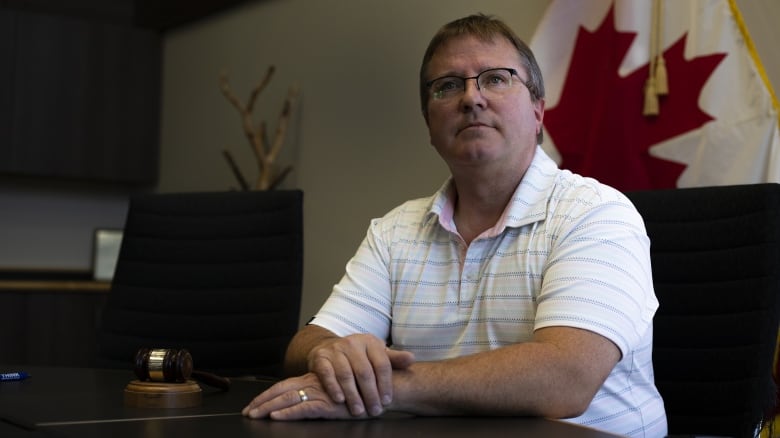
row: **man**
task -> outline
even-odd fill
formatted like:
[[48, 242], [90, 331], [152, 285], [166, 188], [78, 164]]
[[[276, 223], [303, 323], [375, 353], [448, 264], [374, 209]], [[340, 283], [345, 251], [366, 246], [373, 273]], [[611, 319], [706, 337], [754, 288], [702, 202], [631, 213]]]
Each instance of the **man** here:
[[366, 237], [339, 284], [315, 318], [292, 339], [285, 362], [291, 374], [300, 375], [281, 382], [257, 397], [244, 409], [244, 415], [277, 419], [371, 417], [390, 409], [425, 415], [525, 415], [559, 418], [626, 435], [648, 437], [665, 436], [667, 429], [663, 402], [654, 384], [652, 362], [652, 318], [658, 304], [652, 288], [648, 240], [641, 217], [622, 194], [597, 182], [557, 168], [540, 147], [544, 109], [544, 89], [541, 74], [530, 49], [502, 22], [480, 14], [447, 23], [433, 38], [424, 57], [420, 74], [422, 108], [432, 144], [450, 168], [452, 176], [433, 197], [407, 202], [371, 224]]

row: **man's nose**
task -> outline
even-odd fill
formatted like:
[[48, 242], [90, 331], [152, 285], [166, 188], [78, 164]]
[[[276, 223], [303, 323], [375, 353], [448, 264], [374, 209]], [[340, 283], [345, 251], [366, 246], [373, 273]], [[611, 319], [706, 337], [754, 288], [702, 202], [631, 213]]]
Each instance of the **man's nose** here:
[[464, 109], [475, 107], [475, 106], [484, 107], [485, 101], [484, 95], [482, 93], [476, 78], [470, 78], [465, 81], [463, 94], [461, 98], [461, 104]]

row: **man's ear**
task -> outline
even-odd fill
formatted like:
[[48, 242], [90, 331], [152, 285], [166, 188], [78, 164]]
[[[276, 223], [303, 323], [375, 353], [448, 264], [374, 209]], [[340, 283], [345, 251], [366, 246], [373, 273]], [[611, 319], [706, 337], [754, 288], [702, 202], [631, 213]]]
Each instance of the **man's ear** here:
[[534, 111], [535, 117], [537, 121], [537, 135], [542, 128], [543, 122], [544, 112], [545, 106], [545, 102], [544, 98], [540, 98], [533, 102], [534, 107]]

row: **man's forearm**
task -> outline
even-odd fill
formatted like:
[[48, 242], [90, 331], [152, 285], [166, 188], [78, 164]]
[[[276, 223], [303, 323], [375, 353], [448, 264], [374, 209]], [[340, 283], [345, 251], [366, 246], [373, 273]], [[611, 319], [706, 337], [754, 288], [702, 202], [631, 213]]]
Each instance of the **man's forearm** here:
[[[576, 332], [573, 338], [560, 344], [557, 339], [544, 339], [554, 342], [532, 342], [510, 346], [478, 354], [437, 362], [419, 362], [404, 370], [398, 370], [393, 373], [394, 400], [389, 409], [423, 415], [526, 415], [559, 418], [576, 416], [586, 409], [595, 394], [619, 358], [619, 350], [609, 341], [589, 332]], [[558, 339], [560, 333], [567, 337], [572, 333], [570, 329], [561, 332], [557, 329], [548, 329], [559, 333], [553, 333]]]
[[286, 376], [296, 376], [304, 374], [309, 371], [308, 366], [308, 356], [310, 351], [318, 345], [330, 339], [339, 338], [335, 334], [324, 328], [314, 325], [307, 325], [297, 332], [288, 346], [285, 357], [284, 366], [284, 372]]
[[541, 410], [541, 397], [548, 397], [553, 379], [552, 375], [537, 376], [535, 372], [530, 373], [522, 371], [524, 367], [507, 356], [507, 349], [517, 349], [517, 345], [500, 350], [496, 350], [450, 360], [430, 362], [420, 362], [413, 365], [407, 370], [395, 371], [393, 380], [395, 397], [389, 409], [420, 415], [513, 415], [550, 416], [551, 410]]

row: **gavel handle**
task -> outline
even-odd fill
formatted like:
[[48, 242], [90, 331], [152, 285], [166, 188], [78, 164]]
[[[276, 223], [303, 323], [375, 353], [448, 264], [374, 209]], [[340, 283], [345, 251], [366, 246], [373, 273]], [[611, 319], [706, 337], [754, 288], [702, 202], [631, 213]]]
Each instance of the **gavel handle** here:
[[193, 370], [191, 377], [197, 381], [213, 387], [215, 387], [225, 391], [229, 390], [231, 383], [229, 379], [224, 377], [219, 376], [215, 374], [197, 370]]

